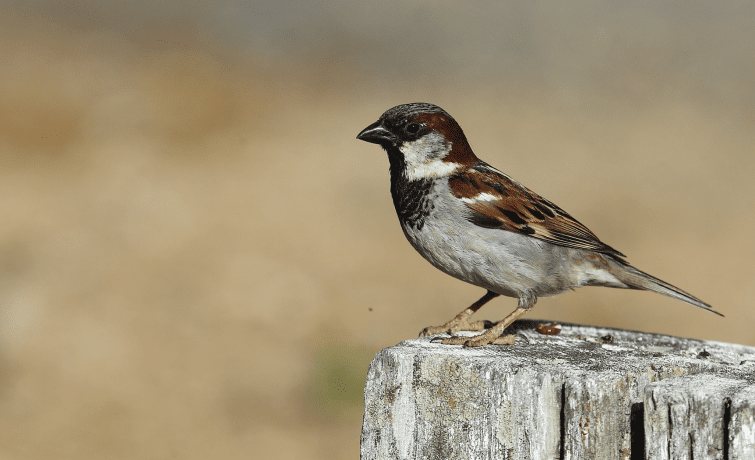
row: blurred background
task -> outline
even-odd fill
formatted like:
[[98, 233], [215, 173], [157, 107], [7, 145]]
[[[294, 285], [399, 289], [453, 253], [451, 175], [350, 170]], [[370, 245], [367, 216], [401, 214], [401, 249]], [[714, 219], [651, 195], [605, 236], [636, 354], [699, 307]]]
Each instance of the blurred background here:
[[[755, 213], [755, 47], [753, 2], [485, 1], [470, 3], [417, 0], [302, 2], [262, 0], [133, 2], [4, 0], [0, 24], [0, 459], [251, 458], [357, 459], [363, 387], [370, 358], [382, 348], [416, 336], [424, 326], [442, 324], [482, 295], [482, 290], [451, 279], [430, 266], [405, 242], [390, 199], [387, 157], [379, 147], [355, 140], [356, 134], [395, 104], [418, 101], [437, 103], [460, 121], [477, 155], [564, 208], [635, 265], [710, 302], [725, 319], [663, 296], [640, 292], [591, 288], [540, 300], [530, 317], [755, 345], [753, 272]], [[501, 297], [477, 314], [496, 321], [512, 310], [516, 301]]]

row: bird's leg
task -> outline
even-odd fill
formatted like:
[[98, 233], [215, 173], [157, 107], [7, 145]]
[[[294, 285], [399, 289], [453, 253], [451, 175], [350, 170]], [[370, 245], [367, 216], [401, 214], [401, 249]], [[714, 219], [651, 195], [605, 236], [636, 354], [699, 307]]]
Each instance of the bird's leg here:
[[515, 335], [510, 335], [500, 336], [508, 326], [527, 312], [533, 307], [537, 299], [534, 294], [528, 293], [519, 298], [519, 304], [516, 310], [515, 310], [506, 317], [485, 332], [476, 336], [470, 337], [453, 337], [441, 340], [441, 343], [446, 344], [459, 345], [463, 345], [467, 347], [474, 347], [485, 346], [489, 344], [500, 344], [513, 345], [515, 342]]
[[420, 332], [419, 337], [422, 337], [435, 334], [447, 332], [452, 335], [459, 331], [481, 331], [492, 326], [492, 322], [486, 320], [469, 323], [469, 317], [489, 301], [494, 298], [500, 295], [491, 291], [487, 291], [485, 295], [476, 302], [458, 314], [455, 318], [441, 326], [427, 327]]

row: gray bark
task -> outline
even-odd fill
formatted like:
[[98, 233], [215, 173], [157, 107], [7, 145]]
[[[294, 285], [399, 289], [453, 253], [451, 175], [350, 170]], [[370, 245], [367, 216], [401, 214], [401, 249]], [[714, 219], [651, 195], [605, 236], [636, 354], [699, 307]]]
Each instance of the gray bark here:
[[365, 393], [365, 410], [361, 444], [361, 459], [633, 459], [755, 459], [755, 348], [737, 345], [602, 328], [563, 324], [560, 335], [542, 335], [535, 331], [539, 321], [518, 321], [511, 328], [519, 334], [515, 345], [493, 345], [482, 348], [467, 348], [431, 343], [432, 337], [409, 340], [379, 352], [370, 366]]

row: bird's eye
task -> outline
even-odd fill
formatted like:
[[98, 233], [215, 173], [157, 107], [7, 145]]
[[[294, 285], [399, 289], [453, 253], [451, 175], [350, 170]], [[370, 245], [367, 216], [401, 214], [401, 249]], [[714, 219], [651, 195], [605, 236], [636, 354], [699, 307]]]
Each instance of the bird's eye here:
[[421, 126], [417, 123], [412, 122], [407, 125], [405, 129], [408, 133], [412, 134], [416, 134], [419, 130]]

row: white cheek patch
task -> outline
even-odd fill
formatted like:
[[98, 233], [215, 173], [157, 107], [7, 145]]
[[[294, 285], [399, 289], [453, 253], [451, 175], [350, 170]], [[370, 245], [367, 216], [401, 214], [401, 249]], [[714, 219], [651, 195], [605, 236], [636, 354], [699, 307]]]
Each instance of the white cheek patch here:
[[462, 167], [460, 164], [442, 161], [451, 149], [451, 143], [446, 141], [443, 136], [436, 132], [432, 132], [415, 141], [410, 143], [404, 143], [399, 149], [404, 156], [406, 164], [405, 174], [408, 180], [416, 180], [447, 176], [459, 171]]
[[449, 176], [463, 169], [461, 164], [455, 163], [450, 163], [439, 160], [434, 160], [426, 164], [423, 164], [412, 167], [407, 164], [406, 174], [408, 181]]

